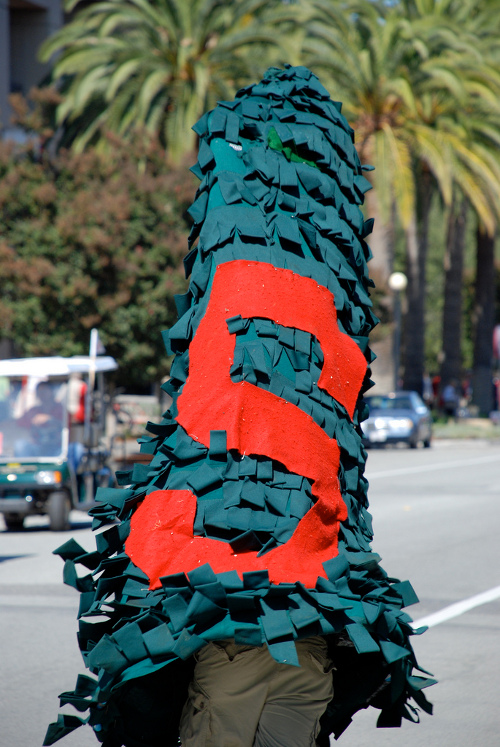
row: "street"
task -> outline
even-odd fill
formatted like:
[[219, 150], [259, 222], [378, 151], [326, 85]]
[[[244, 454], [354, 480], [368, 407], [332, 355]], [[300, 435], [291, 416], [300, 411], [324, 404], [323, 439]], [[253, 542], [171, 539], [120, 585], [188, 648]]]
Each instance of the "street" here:
[[[416, 622], [427, 617], [432, 625], [424, 635], [413, 639], [418, 661], [440, 681], [426, 693], [436, 709], [433, 717], [423, 714], [420, 726], [405, 722], [402, 729], [376, 730], [377, 711], [370, 709], [359, 714], [338, 742], [343, 747], [471, 747], [497, 747], [500, 743], [498, 698], [500, 680], [500, 564], [498, 551], [500, 524], [500, 445], [481, 441], [455, 442], [436, 442], [432, 449], [409, 450], [402, 448], [369, 451], [368, 463], [369, 495], [375, 535], [373, 547], [382, 557], [382, 567], [392, 576], [411, 581], [421, 602], [408, 610]], [[84, 671], [76, 641], [78, 593], [62, 584], [62, 561], [50, 552], [72, 536], [87, 549], [95, 547], [87, 516], [73, 512], [71, 532], [50, 533], [46, 519], [29, 519], [25, 532], [7, 533], [0, 518], [0, 693], [1, 713], [0, 742], [3, 747], [40, 747], [48, 723], [58, 716], [58, 693], [73, 688], [78, 673]], [[64, 747], [91, 747], [99, 744], [87, 726], [71, 734], [60, 743]], [[492, 599], [481, 604], [472, 598], [490, 590]], [[468, 605], [446, 611], [449, 606], [471, 599]]]

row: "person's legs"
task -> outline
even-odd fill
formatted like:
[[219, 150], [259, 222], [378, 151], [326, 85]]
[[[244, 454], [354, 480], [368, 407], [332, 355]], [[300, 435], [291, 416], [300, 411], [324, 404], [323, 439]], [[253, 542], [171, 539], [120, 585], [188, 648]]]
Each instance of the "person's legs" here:
[[300, 667], [295, 667], [284, 664], [276, 664], [276, 672], [269, 684], [270, 688], [260, 719], [253, 747], [314, 747], [319, 730], [320, 719], [333, 696], [333, 688], [331, 670], [332, 664], [328, 657], [326, 641], [322, 638], [317, 637], [296, 641]]
[[272, 672], [273, 662], [266, 647], [250, 647], [223, 642], [210, 643], [198, 652], [193, 680], [190, 685], [188, 699], [184, 707], [180, 724], [180, 736], [182, 747], [252, 747], [260, 715], [266, 699], [268, 687], [267, 683]]
[[181, 717], [180, 736], [182, 747], [313, 747], [319, 728], [319, 720], [333, 694], [331, 667], [324, 638], [316, 637], [297, 642], [300, 667], [277, 663], [271, 656], [266, 646], [258, 647], [245, 647], [230, 643], [210, 643], [197, 654], [197, 662], [187, 701]]
[[85, 452], [85, 446], [80, 442], [74, 441], [70, 441], [68, 445], [68, 461], [72, 466], [75, 473], [76, 474], [81, 461]]

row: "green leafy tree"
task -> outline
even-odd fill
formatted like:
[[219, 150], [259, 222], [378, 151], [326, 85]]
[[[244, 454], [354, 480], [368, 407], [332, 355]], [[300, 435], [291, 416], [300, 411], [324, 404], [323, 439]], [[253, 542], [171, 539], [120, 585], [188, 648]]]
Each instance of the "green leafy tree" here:
[[[498, 142], [500, 131], [498, 86], [500, 69], [491, 51], [485, 28], [496, 28], [498, 9], [488, 2], [488, 23], [478, 19], [476, 3], [453, 0], [409, 0], [404, 4], [414, 45], [422, 50], [421, 71], [425, 77], [420, 88], [420, 119], [434, 139], [446, 165], [446, 172], [433, 171], [440, 194], [450, 209], [446, 244], [441, 381], [442, 386], [454, 379], [458, 381], [462, 372], [461, 339], [463, 266], [465, 205], [470, 204], [480, 224], [488, 234], [494, 233], [498, 215], [497, 195], [500, 185]], [[422, 312], [416, 313], [423, 302], [424, 295], [422, 290], [410, 305], [408, 318], [405, 381], [407, 387], [416, 388], [420, 375], [421, 334], [415, 323]], [[419, 263], [420, 273], [425, 272], [427, 264], [421, 254], [426, 252], [425, 242], [421, 241], [416, 250], [407, 252], [411, 292], [415, 263]], [[417, 166], [432, 169], [432, 164], [418, 156]]]
[[[492, 378], [493, 380], [493, 342], [496, 282], [498, 282], [498, 275], [495, 271], [495, 237], [489, 234], [479, 226], [477, 230], [476, 276], [474, 302], [474, 333], [473, 392], [473, 402], [478, 408], [480, 414], [487, 415], [494, 408]], [[490, 273], [484, 271], [491, 267]]]
[[[40, 53], [44, 62], [54, 57], [53, 79], [61, 81], [64, 98], [57, 110], [57, 122], [64, 127], [76, 150], [81, 151], [90, 143], [105, 143], [104, 134], [109, 130], [125, 137], [139, 125], [152, 135], [159, 135], [172, 161], [176, 162], [196, 146], [196, 137], [191, 128], [201, 115], [219, 100], [232, 97], [236, 89], [262, 72], [270, 61], [270, 50], [277, 49], [276, 31], [265, 25], [265, 14], [278, 0], [237, 0], [229, 4], [224, 0], [105, 0], [78, 9], [75, 18], [45, 42]], [[66, 10], [73, 10], [79, 0], [66, 0]]]
[[[478, 60], [470, 58], [468, 70], [463, 64], [467, 59], [466, 54], [461, 55], [462, 68], [453, 60], [458, 53], [453, 52], [448, 61], [449, 69], [456, 78], [455, 94], [446, 86], [433, 80], [431, 90], [425, 93], [423, 100], [426, 105], [422, 118], [431, 133], [433, 132], [447, 164], [447, 174], [440, 180], [435, 178], [432, 185], [448, 208], [448, 228], [446, 240], [442, 354], [443, 360], [441, 375], [443, 386], [453, 379], [458, 381], [461, 375], [461, 336], [463, 267], [465, 222], [468, 213], [465, 206], [469, 205], [490, 234], [494, 230], [497, 210], [494, 196], [500, 187], [499, 163], [492, 153], [500, 133], [498, 112], [474, 92]], [[415, 387], [418, 362], [415, 358], [421, 348], [413, 345], [416, 315], [411, 316], [411, 312], [424, 301], [426, 285], [422, 278], [427, 268], [427, 247], [422, 238], [427, 236], [427, 226], [425, 232], [421, 229], [419, 245], [414, 253], [408, 250], [407, 263], [409, 277], [414, 281], [416, 276], [421, 276], [419, 296], [410, 308], [407, 330], [407, 350], [405, 378], [409, 387]], [[416, 162], [424, 185], [429, 183], [429, 161]], [[428, 220], [429, 201], [422, 195], [421, 224]]]
[[84, 154], [61, 152], [53, 159], [13, 151], [3, 144], [0, 151], [0, 260], [3, 266], [0, 281], [0, 302], [1, 336], [14, 342], [22, 356], [87, 353], [91, 327], [97, 327], [107, 352], [116, 357], [121, 367], [118, 376], [130, 386], [143, 386], [159, 380], [168, 373], [168, 362], [161, 338], [161, 330], [170, 326], [176, 318], [173, 294], [185, 291], [181, 259], [186, 249], [186, 210], [191, 200], [194, 186], [188, 170], [166, 172], [164, 150], [150, 141], [147, 145], [140, 141], [124, 144], [116, 139], [110, 141], [106, 154], [90, 149]]
[[498, 171], [490, 150], [483, 147], [476, 134], [485, 112], [484, 94], [496, 76], [495, 68], [481, 55], [476, 36], [463, 30], [462, 18], [451, 1], [419, 0], [387, 6], [381, 3], [355, 2], [348, 4], [348, 14], [331, 0], [311, 0], [312, 12], [304, 48], [305, 58], [314, 69], [321, 68], [331, 78], [327, 86], [344, 102], [346, 115], [354, 127], [362, 160], [372, 162], [376, 167], [373, 177], [375, 190], [368, 207], [384, 227], [379, 242], [375, 236], [371, 246], [389, 275], [391, 256], [383, 253], [391, 244], [395, 214], [401, 222], [405, 232], [408, 284], [408, 308], [406, 328], [405, 387], [421, 391], [425, 356], [425, 309], [429, 219], [433, 193], [438, 192], [446, 205], [451, 206], [454, 184], [458, 184], [462, 193], [490, 226], [494, 223], [491, 195], [498, 186]]
[[[313, 13], [304, 50], [311, 67], [323, 69], [328, 79], [327, 87], [344, 103], [344, 110], [355, 131], [361, 160], [375, 165], [372, 179], [375, 189], [367, 195], [367, 210], [375, 219], [375, 232], [370, 241], [374, 258], [371, 263], [371, 271], [378, 285], [384, 287], [392, 269], [396, 219], [403, 225], [409, 283], [407, 294], [412, 321], [407, 326], [406, 351], [414, 360], [407, 360], [405, 369], [413, 372], [418, 383], [412, 383], [410, 388], [421, 389], [424, 355], [425, 272], [427, 259], [428, 221], [432, 191], [436, 177], [442, 181], [444, 190], [449, 182], [448, 166], [432, 132], [421, 116], [422, 103], [420, 99], [423, 81], [428, 79], [421, 72], [423, 50], [428, 51], [414, 35], [406, 17], [399, 6], [387, 7], [382, 3], [350, 2], [348, 14], [331, 0], [312, 0]], [[414, 339], [408, 340], [408, 329]]]
[[[494, 355], [493, 350], [493, 328], [500, 319], [494, 298], [498, 290], [498, 272], [495, 263], [495, 247], [499, 223], [498, 216], [493, 228], [478, 216], [476, 235], [476, 265], [473, 316], [473, 401], [481, 414], [488, 414], [495, 405], [493, 394], [492, 380]], [[482, 53], [498, 74], [500, 70], [500, 50], [497, 31], [500, 21], [500, 7], [495, 0], [481, 0], [475, 3], [470, 3], [468, 21], [480, 43]], [[500, 126], [496, 107], [500, 98], [500, 91], [497, 78], [479, 92], [493, 111], [493, 118], [491, 112], [481, 120], [483, 136], [480, 142], [497, 165], [500, 159]], [[497, 191], [490, 198], [497, 215], [500, 208]]]

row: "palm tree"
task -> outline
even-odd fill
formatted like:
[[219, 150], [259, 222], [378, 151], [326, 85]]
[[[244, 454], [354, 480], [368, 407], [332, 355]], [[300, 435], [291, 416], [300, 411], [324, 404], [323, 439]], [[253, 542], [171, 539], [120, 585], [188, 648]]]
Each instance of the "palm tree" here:
[[427, 251], [427, 231], [431, 197], [437, 179], [448, 194], [450, 179], [443, 153], [421, 114], [423, 103], [419, 99], [421, 86], [426, 77], [420, 71], [421, 57], [428, 50], [411, 32], [407, 18], [398, 6], [389, 9], [382, 4], [355, 2], [349, 4], [351, 15], [342, 14], [332, 0], [313, 0], [312, 20], [308, 26], [309, 37], [304, 46], [306, 59], [312, 67], [324, 71], [330, 90], [344, 102], [345, 113], [355, 130], [361, 160], [375, 164], [373, 176], [374, 192], [367, 195], [367, 208], [379, 226], [378, 233], [371, 237], [370, 243], [374, 257], [370, 265], [371, 273], [379, 284], [384, 285], [392, 269], [391, 247], [396, 213], [405, 230], [408, 280], [407, 299], [413, 319], [410, 331], [410, 344], [406, 346], [406, 370], [414, 372], [416, 381], [410, 382], [411, 388], [420, 390], [422, 385], [424, 352], [425, 274]]
[[[376, 167], [373, 178], [382, 222], [390, 227], [390, 207], [394, 204], [405, 232], [408, 279], [404, 386], [421, 392], [424, 371], [426, 275], [429, 213], [433, 193], [440, 194], [446, 206], [451, 206], [454, 184], [458, 182], [463, 193], [490, 227], [493, 220], [489, 195], [498, 185], [498, 175], [490, 153], [472, 138], [473, 125], [464, 126], [463, 105], [468, 102], [468, 116], [475, 115], [477, 121], [480, 96], [471, 96], [471, 90], [479, 91], [494, 69], [480, 72], [475, 34], [464, 33], [460, 24], [450, 14], [456, 4], [453, 0], [413, 0], [387, 8], [384, 3], [349, 3], [351, 15], [342, 14], [333, 0], [311, 0], [313, 9], [303, 52], [312, 67], [322, 68], [330, 79], [330, 89], [344, 101], [346, 114], [356, 130], [361, 159], [373, 162]], [[474, 73], [464, 74], [465, 61]], [[386, 274], [390, 268], [389, 258], [385, 258]], [[377, 243], [372, 241], [374, 254], [378, 251]]]
[[466, 224], [469, 213], [467, 200], [457, 194], [458, 188], [455, 192], [451, 207], [448, 212], [446, 241], [444, 265], [444, 294], [442, 324], [442, 358], [440, 368], [440, 391], [444, 390], [446, 386], [459, 381], [462, 373], [462, 357], [461, 342], [462, 338], [463, 292], [463, 272], [465, 248]]
[[[490, 231], [483, 221], [479, 220], [476, 235], [476, 272], [474, 310], [473, 392], [473, 403], [478, 407], [480, 414], [488, 414], [494, 406], [492, 381], [493, 343], [493, 331], [495, 323], [495, 285], [497, 277], [495, 265], [495, 239], [498, 232], [499, 219]], [[495, 0], [479, 0], [472, 9], [469, 21], [474, 27], [474, 31], [479, 39], [485, 54], [497, 72], [500, 71], [500, 51], [497, 31], [500, 21], [500, 7]], [[487, 144], [496, 163], [500, 158], [500, 124], [497, 119], [487, 130]], [[500, 98], [498, 83], [496, 79], [484, 92], [485, 99], [491, 98], [495, 105]], [[498, 193], [492, 199], [493, 207], [499, 210]]]
[[[217, 100], [231, 98], [238, 87], [264, 70], [268, 60], [262, 50], [277, 49], [277, 34], [258, 22], [273, 3], [262, 0], [237, 0], [230, 4], [223, 0], [104, 0], [82, 8], [69, 23], [45, 42], [40, 51], [41, 60], [47, 61], [54, 56], [53, 78], [61, 83], [65, 98], [56, 111], [58, 124], [69, 127], [77, 121], [79, 126], [73, 133], [73, 146], [78, 152], [88, 144], [100, 141], [107, 130], [127, 136], [135, 127], [143, 128], [151, 134], [159, 134], [172, 160], [176, 161], [195, 147], [196, 135], [190, 128], [206, 110], [214, 106]], [[67, 0], [66, 10], [72, 11], [80, 0]], [[250, 46], [259, 51], [252, 56], [248, 52]]]
[[[448, 162], [450, 183], [440, 182], [441, 194], [449, 205], [450, 194], [457, 198], [458, 209], [449, 211], [446, 257], [443, 326], [443, 363], [441, 369], [442, 386], [461, 375], [461, 353], [460, 348], [462, 308], [461, 304], [463, 256], [464, 204], [469, 203], [485, 233], [490, 234], [495, 230], [499, 209], [497, 197], [500, 186], [498, 148], [500, 132], [499, 103], [500, 67], [491, 54], [491, 44], [499, 17], [498, 4], [486, 1], [488, 21], [481, 17], [476, 2], [465, 0], [409, 0], [405, 4], [412, 30], [433, 53], [422, 61], [422, 70], [428, 77], [426, 88], [427, 107], [423, 119], [434, 130]], [[406, 359], [406, 382], [408, 386], [417, 386], [410, 361]], [[411, 323], [408, 327], [410, 337], [407, 353], [411, 354]]]
[[493, 344], [496, 275], [495, 270], [495, 237], [487, 233], [482, 227], [478, 226], [476, 237], [477, 244], [476, 265], [476, 277], [474, 307], [474, 323], [475, 329], [473, 353], [474, 357], [472, 382], [473, 392], [473, 402], [478, 408], [480, 414], [487, 415], [494, 409], [492, 378]]
[[401, 18], [387, 9], [371, 3], [354, 2], [341, 6], [332, 0], [311, 0], [306, 34], [303, 45], [303, 56], [306, 64], [319, 73], [325, 85], [343, 104], [343, 112], [355, 130], [357, 147], [362, 163], [372, 163], [377, 166], [372, 178], [376, 190], [366, 195], [368, 213], [377, 217], [370, 243], [373, 255], [370, 265], [371, 273], [383, 287], [392, 269], [393, 228], [392, 223], [393, 201], [397, 199], [397, 208], [406, 225], [411, 218], [415, 199], [415, 186], [412, 174], [411, 154], [405, 139], [405, 110], [412, 107], [413, 94], [407, 80], [405, 62], [408, 56], [408, 47], [401, 35]]
[[[478, 101], [483, 117], [478, 117], [477, 106], [464, 106], [465, 131], [470, 139], [472, 152], [476, 152], [483, 163], [489, 162], [490, 180], [483, 180], [482, 173], [478, 171], [473, 179], [464, 174], [465, 180], [461, 181], [461, 171], [457, 171], [454, 190], [454, 203], [449, 213], [445, 260], [444, 304], [443, 313], [442, 361], [440, 375], [442, 389], [453, 379], [458, 380], [462, 372], [461, 344], [463, 270], [465, 243], [465, 222], [475, 217], [479, 228], [476, 232], [477, 259], [475, 316], [480, 319], [475, 326], [475, 338], [486, 335], [490, 350], [489, 357], [490, 379], [491, 373], [494, 302], [494, 291], [490, 291], [482, 298], [482, 289], [489, 288], [494, 281], [494, 255], [490, 249], [500, 215], [500, 208], [497, 197], [500, 186], [500, 115], [496, 101], [493, 107], [484, 106], [484, 102]], [[481, 352], [481, 359], [487, 358], [485, 343], [476, 341], [475, 350]], [[472, 208], [468, 208], [473, 191], [479, 194]], [[491, 334], [484, 331], [491, 327]], [[489, 386], [486, 397], [490, 397]], [[479, 366], [484, 369], [484, 361]]]
[[[461, 374], [461, 367], [462, 271], [463, 265], [465, 221], [468, 213], [465, 208], [468, 203], [489, 234], [494, 230], [497, 210], [495, 196], [500, 188], [500, 176], [499, 163], [496, 154], [500, 132], [500, 110], [496, 102], [492, 105], [479, 96], [474, 91], [478, 77], [473, 69], [479, 66], [476, 58], [466, 71], [464, 64], [461, 69], [454, 60], [448, 65], [457, 79], [457, 96], [450, 96], [446, 89], [439, 86], [428, 99], [431, 103], [425, 114], [426, 125], [434, 132], [447, 161], [452, 185], [445, 258], [445, 272], [441, 382], [442, 388], [453, 379], [458, 380]], [[406, 378], [409, 386], [416, 386], [416, 380], [411, 381], [412, 372], [411, 363], [407, 367]], [[442, 197], [444, 187], [449, 185], [440, 183]], [[444, 66], [444, 54], [439, 65]], [[466, 57], [461, 54], [462, 63]], [[410, 341], [411, 345], [411, 330], [409, 325]]]
[[[462, 274], [464, 245], [464, 221], [475, 213], [480, 227], [478, 233], [478, 259], [486, 257], [493, 262], [492, 252], [481, 250], [480, 243], [486, 236], [492, 236], [496, 228], [499, 213], [498, 196], [500, 173], [499, 169], [500, 107], [500, 68], [498, 56], [496, 28], [500, 19], [500, 6], [487, 0], [482, 3], [447, 0], [435, 6], [435, 13], [446, 16], [449, 25], [454, 24], [459, 46], [444, 48], [438, 69], [452, 79], [453, 75], [459, 79], [462, 92], [452, 104], [451, 110], [441, 112], [441, 126], [455, 138], [451, 152], [454, 203], [458, 208], [449, 212], [445, 260], [445, 270], [441, 380], [442, 388], [461, 375]], [[494, 276], [492, 263], [485, 268], [483, 259], [477, 263], [478, 272], [485, 272], [484, 282], [478, 281], [479, 288], [485, 288]], [[484, 318], [485, 310], [482, 302], [476, 304], [484, 321], [477, 328], [477, 334], [481, 336], [485, 330]], [[493, 326], [493, 306], [488, 313]], [[475, 349], [484, 351], [485, 346], [476, 344]], [[465, 210], [465, 203], [470, 203], [473, 209]], [[492, 334], [489, 338], [491, 362]], [[425, 8], [429, 9], [430, 0], [425, 0]], [[490, 386], [486, 395], [490, 398]]]

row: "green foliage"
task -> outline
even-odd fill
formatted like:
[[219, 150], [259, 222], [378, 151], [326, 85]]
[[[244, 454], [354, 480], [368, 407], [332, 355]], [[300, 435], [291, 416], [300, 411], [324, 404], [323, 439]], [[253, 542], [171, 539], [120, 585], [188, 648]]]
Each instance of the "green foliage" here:
[[[58, 123], [64, 127], [66, 137], [79, 151], [91, 143], [104, 144], [107, 130], [127, 136], [139, 125], [160, 138], [171, 159], [176, 162], [195, 147], [196, 139], [191, 127], [206, 110], [215, 106], [217, 100], [231, 98], [237, 88], [252, 81], [255, 74], [261, 74], [272, 60], [268, 55], [278, 48], [277, 31], [266, 24], [264, 16], [279, 0], [236, 0], [229, 4], [224, 0], [105, 0], [77, 8], [73, 19], [45, 42], [41, 49], [41, 58], [46, 62], [56, 54], [53, 76], [62, 86], [64, 97], [57, 109]], [[73, 10], [78, 4], [78, 0], [66, 0], [66, 9]]]
[[61, 151], [55, 158], [35, 156], [34, 152], [17, 153], [3, 144], [0, 151], [0, 257], [2, 268], [0, 283], [1, 336], [14, 341], [24, 356], [88, 353], [90, 328], [97, 327], [107, 352], [117, 358], [121, 368], [119, 376], [128, 385], [147, 385], [167, 374], [167, 360], [161, 338], [161, 330], [171, 325], [176, 318], [173, 294], [185, 291], [181, 260], [186, 251], [186, 211], [194, 191], [194, 180], [185, 165], [182, 171], [166, 170], [164, 149], [148, 140], [147, 146], [139, 138], [126, 144], [111, 138], [105, 155], [90, 148], [84, 155]]
[[[439, 372], [443, 343], [442, 317], [444, 294], [444, 278], [443, 267], [446, 242], [447, 210], [436, 194], [432, 201], [429, 224], [429, 243], [427, 263], [427, 274], [425, 324], [425, 371], [434, 374]], [[477, 218], [470, 207], [466, 225], [465, 250], [465, 264], [463, 290], [462, 336], [461, 346], [464, 372], [469, 370], [473, 367], [474, 311], [475, 277], [476, 269], [475, 259]], [[394, 270], [405, 272], [405, 241], [403, 228], [398, 224], [396, 233]], [[495, 318], [500, 321], [500, 270], [499, 270], [496, 284], [498, 296], [497, 306]], [[391, 321], [387, 314], [381, 318], [382, 324]], [[403, 345], [405, 341], [405, 335], [403, 335]]]
[[383, 219], [388, 220], [393, 203], [405, 228], [410, 224], [416, 209], [417, 182], [422, 169], [431, 173], [446, 204], [451, 204], [453, 182], [457, 183], [489, 230], [493, 232], [499, 211], [495, 198], [500, 184], [500, 162], [497, 156], [500, 130], [500, 107], [497, 102], [500, 89], [500, 69], [477, 18], [469, 25], [465, 23], [475, 3], [453, 0], [413, 0], [392, 4], [351, 0], [347, 5], [351, 15], [331, 0], [311, 0], [312, 9], [304, 49], [305, 62], [325, 75], [323, 82], [344, 104], [344, 113], [355, 130], [361, 159], [375, 164], [374, 183]]
[[[429, 210], [434, 193], [450, 208], [454, 196], [469, 203], [486, 231], [493, 236], [500, 218], [498, 195], [500, 191], [500, 60], [498, 50], [499, 3], [469, 0], [404, 0], [394, 3], [360, 0], [348, 0], [341, 7], [333, 0], [310, 0], [311, 11], [303, 44], [304, 61], [314, 70], [321, 70], [324, 85], [345, 104], [344, 110], [356, 133], [361, 160], [373, 163], [375, 196], [367, 199], [379, 217], [393, 229], [396, 216], [406, 232], [406, 262], [403, 268], [408, 276], [405, 340], [405, 387], [420, 389], [424, 370], [425, 348], [424, 332], [433, 335], [440, 303], [424, 308], [436, 289], [425, 286], [435, 255], [429, 251]], [[377, 261], [384, 260], [389, 275], [391, 257], [382, 240], [372, 246]], [[457, 331], [459, 318], [450, 319], [448, 306], [448, 329], [443, 331], [449, 338], [450, 324]], [[447, 297], [454, 299], [448, 275]], [[435, 350], [436, 354], [445, 348], [444, 344]]]
[[[435, 206], [439, 200], [449, 207], [454, 192], [466, 197], [484, 229], [493, 235], [500, 219], [500, 56], [497, 31], [500, 20], [499, 0], [346, 0], [340, 4], [337, 0], [233, 0], [105, 0], [89, 4], [66, 0], [66, 8], [74, 12], [71, 21], [44, 44], [41, 57], [54, 60], [54, 76], [60, 91], [49, 103], [57, 115], [58, 135], [78, 152], [95, 143], [108, 146], [110, 131], [131, 139], [138, 124], [153, 138], [158, 136], [173, 162], [197, 145], [190, 126], [219, 99], [230, 99], [237, 87], [255, 81], [270, 64], [305, 64], [320, 76], [325, 87], [345, 105], [343, 111], [354, 128], [361, 160], [376, 165], [372, 177], [376, 189], [368, 195], [370, 216], [389, 227], [386, 237], [404, 229], [416, 248], [400, 259], [399, 268], [409, 274], [407, 333], [407, 349], [415, 354], [405, 365], [419, 381], [424, 355], [423, 335], [419, 331], [425, 327], [426, 368], [435, 368], [442, 347], [441, 334], [445, 210]], [[388, 274], [392, 269], [391, 247], [374, 236], [372, 246], [376, 260], [382, 259]], [[388, 301], [382, 284], [374, 299], [382, 322], [390, 318]], [[432, 195], [433, 209], [443, 221], [435, 231], [433, 215], [426, 233], [428, 203], [421, 195]], [[464, 361], [469, 365], [472, 347], [469, 339], [464, 340]], [[25, 276], [42, 272], [32, 257]], [[2, 323], [11, 324], [7, 300]], [[115, 327], [124, 309], [117, 309]], [[30, 224], [30, 238], [37, 232]], [[24, 304], [27, 315], [31, 299]]]

